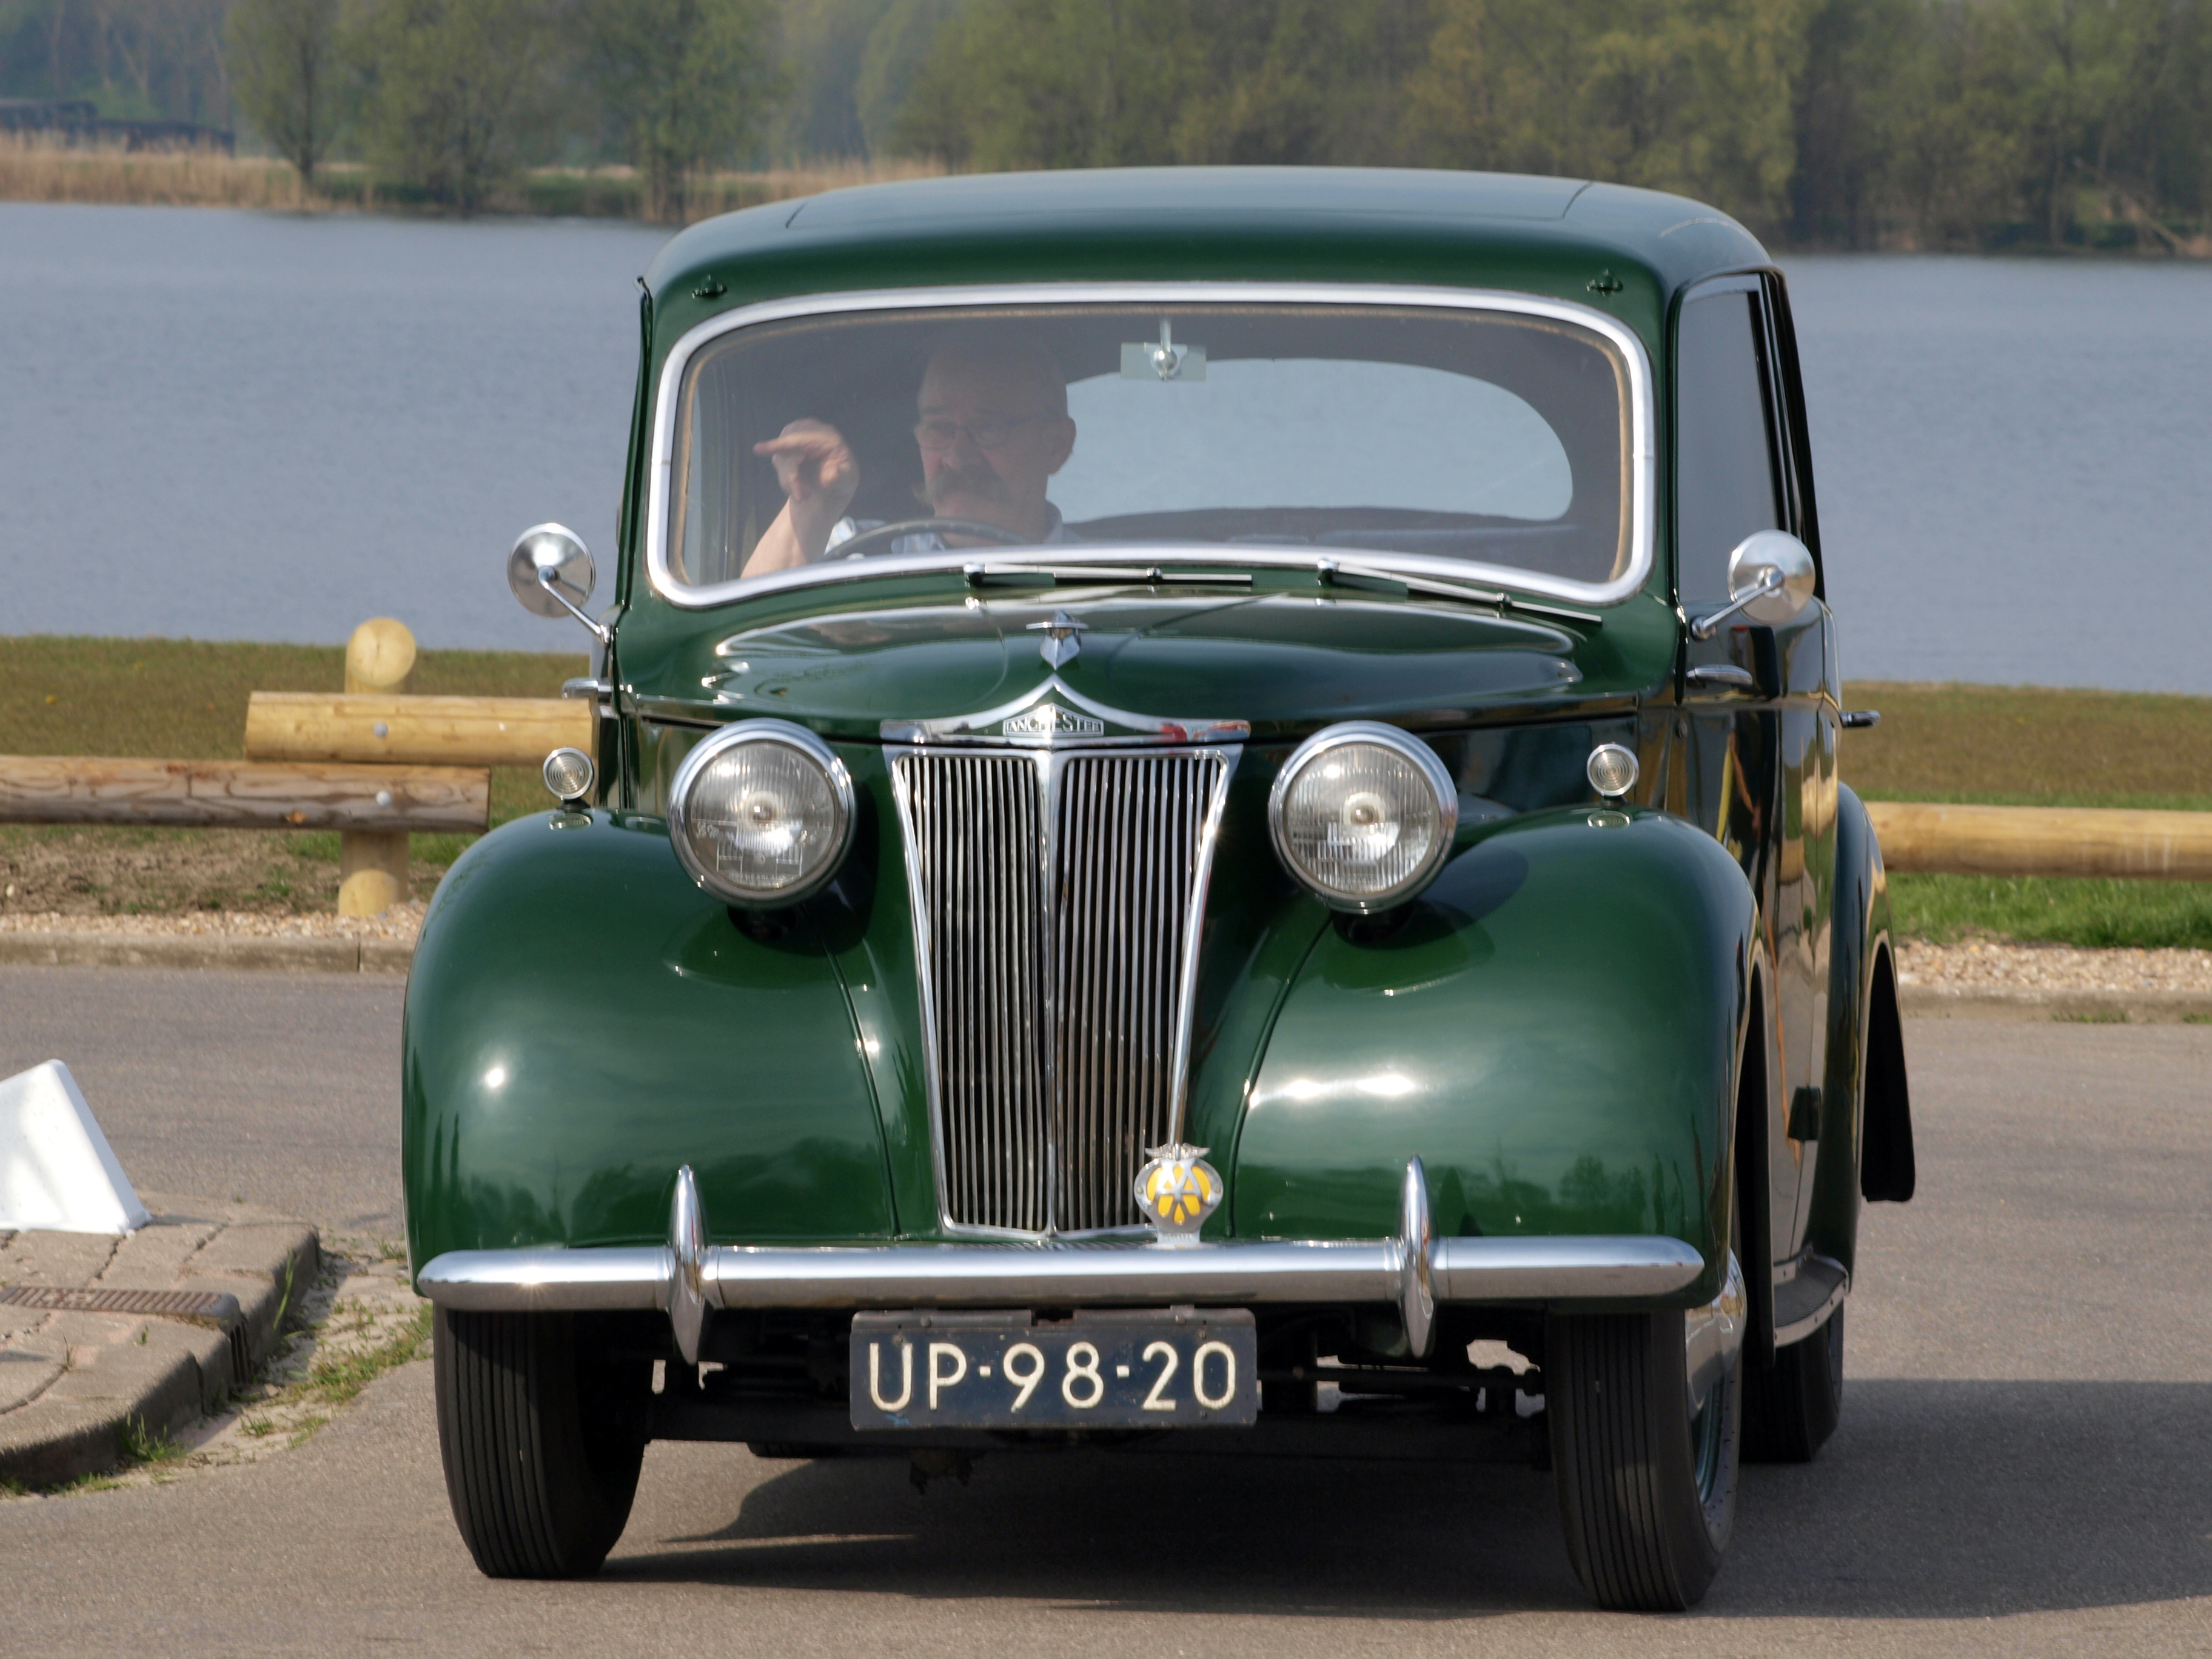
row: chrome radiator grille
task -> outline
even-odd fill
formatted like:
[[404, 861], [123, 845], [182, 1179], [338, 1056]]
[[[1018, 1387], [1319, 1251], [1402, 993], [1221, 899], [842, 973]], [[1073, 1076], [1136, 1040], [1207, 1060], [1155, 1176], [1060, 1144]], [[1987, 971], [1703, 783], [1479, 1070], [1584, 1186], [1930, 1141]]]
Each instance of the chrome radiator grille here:
[[945, 1219], [957, 1226], [1073, 1233], [1137, 1224], [1130, 1188], [1145, 1150], [1173, 1137], [1188, 1033], [1196, 929], [1218, 814], [1233, 757], [1221, 752], [969, 752], [903, 753], [893, 763], [914, 882], [931, 1041]]

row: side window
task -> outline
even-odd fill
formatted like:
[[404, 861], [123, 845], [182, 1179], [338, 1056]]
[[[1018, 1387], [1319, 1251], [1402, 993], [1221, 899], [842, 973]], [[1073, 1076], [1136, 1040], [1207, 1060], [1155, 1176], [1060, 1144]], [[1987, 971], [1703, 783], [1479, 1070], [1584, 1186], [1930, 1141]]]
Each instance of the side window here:
[[1757, 294], [1738, 289], [1692, 298], [1682, 308], [1679, 327], [1676, 425], [1679, 591], [1686, 602], [1725, 599], [1728, 556], [1744, 538], [1758, 530], [1784, 527], [1772, 442], [1773, 427], [1763, 371], [1763, 320]]

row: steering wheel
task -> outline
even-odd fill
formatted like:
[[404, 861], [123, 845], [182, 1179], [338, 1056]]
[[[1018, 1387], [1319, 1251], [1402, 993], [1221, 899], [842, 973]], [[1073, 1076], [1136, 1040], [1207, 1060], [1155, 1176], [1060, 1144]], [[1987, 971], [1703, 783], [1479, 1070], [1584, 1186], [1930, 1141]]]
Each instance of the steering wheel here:
[[890, 543], [902, 536], [926, 532], [975, 537], [1001, 546], [1027, 545], [1030, 539], [1004, 527], [976, 520], [945, 518], [928, 518], [889, 522], [857, 533], [830, 550], [831, 556], [858, 557], [871, 545]]

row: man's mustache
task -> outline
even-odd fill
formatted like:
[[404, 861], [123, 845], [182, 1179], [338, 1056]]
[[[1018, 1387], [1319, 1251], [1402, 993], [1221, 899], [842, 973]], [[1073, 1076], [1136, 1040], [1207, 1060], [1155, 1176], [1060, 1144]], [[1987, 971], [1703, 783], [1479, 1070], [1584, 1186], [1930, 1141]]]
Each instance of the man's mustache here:
[[921, 500], [933, 507], [941, 506], [945, 500], [956, 493], [990, 501], [1004, 501], [1011, 498], [1005, 483], [989, 468], [970, 469], [949, 466], [941, 469], [932, 477], [926, 478], [917, 491]]

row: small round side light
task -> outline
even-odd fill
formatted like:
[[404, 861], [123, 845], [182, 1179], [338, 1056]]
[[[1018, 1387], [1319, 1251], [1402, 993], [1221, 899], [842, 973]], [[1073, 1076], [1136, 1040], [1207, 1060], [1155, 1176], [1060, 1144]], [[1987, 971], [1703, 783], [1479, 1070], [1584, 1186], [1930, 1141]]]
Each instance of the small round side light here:
[[1634, 787], [1639, 775], [1639, 763], [1634, 751], [1621, 744], [1607, 743], [1593, 749], [1586, 762], [1586, 775], [1593, 789], [1608, 803], [1617, 802]]
[[562, 747], [551, 751], [544, 763], [542, 775], [545, 787], [567, 807], [573, 809], [586, 801], [595, 781], [595, 767], [590, 757], [576, 747]]

